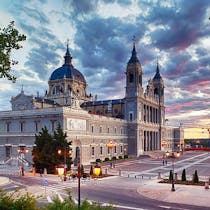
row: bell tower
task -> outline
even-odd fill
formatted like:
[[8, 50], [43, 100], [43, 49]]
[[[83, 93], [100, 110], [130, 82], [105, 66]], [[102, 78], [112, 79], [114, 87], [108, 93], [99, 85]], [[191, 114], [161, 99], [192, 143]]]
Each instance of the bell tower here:
[[142, 79], [142, 68], [138, 58], [137, 55], [135, 43], [135, 38], [134, 36], [133, 43], [133, 47], [131, 56], [127, 64], [126, 73], [126, 86], [125, 107], [125, 119], [127, 120], [128, 126], [128, 153], [129, 155], [138, 156], [141, 152], [142, 145], [142, 141], [141, 136], [142, 130], [140, 127], [140, 122], [142, 119], [142, 113], [141, 115], [142, 105], [141, 98], [143, 97], [144, 93], [143, 94]]
[[126, 74], [126, 98], [135, 97], [142, 94], [143, 91], [142, 86], [142, 68], [140, 63], [138, 59], [135, 44], [135, 37], [133, 40], [133, 48], [132, 53], [127, 65]]
[[126, 73], [126, 104], [125, 111], [126, 109], [125, 118], [128, 121], [137, 121], [138, 119], [138, 107], [139, 97], [143, 96], [142, 77], [142, 68], [138, 58], [137, 55], [135, 44], [135, 38], [134, 36], [133, 43], [133, 48], [131, 56], [127, 64]]

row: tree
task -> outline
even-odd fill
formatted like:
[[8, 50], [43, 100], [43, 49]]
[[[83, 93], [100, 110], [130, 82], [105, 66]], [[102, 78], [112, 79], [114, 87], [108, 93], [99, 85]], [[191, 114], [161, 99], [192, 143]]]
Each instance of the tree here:
[[[50, 173], [54, 173], [55, 167], [57, 165], [66, 163], [69, 169], [72, 163], [70, 154], [71, 148], [70, 149], [71, 142], [67, 142], [66, 137], [67, 137], [66, 133], [64, 133], [60, 124], [59, 124], [55, 131], [53, 135], [49, 134], [48, 130], [46, 127], [42, 128], [41, 133], [40, 131], [38, 135], [35, 135], [35, 146], [32, 151], [34, 165], [36, 169], [43, 171], [44, 168], [46, 168], [49, 174]], [[59, 155], [57, 150], [61, 150], [61, 154]]]
[[193, 181], [194, 183], [198, 183], [199, 181], [197, 170], [195, 170], [195, 172], [193, 176]]
[[69, 146], [72, 144], [72, 141], [68, 142], [66, 138], [67, 138], [67, 134], [63, 132], [63, 130], [60, 124], [59, 123], [55, 131], [54, 132], [53, 140], [54, 148], [56, 152], [59, 150], [61, 151], [61, 155], [58, 156], [58, 160], [57, 164], [61, 164], [65, 162], [67, 164], [67, 168], [69, 169], [71, 168], [72, 160], [71, 154], [72, 150], [73, 149]]
[[2, 29], [0, 27], [0, 78], [6, 78], [14, 82], [16, 81], [16, 77], [12, 75], [11, 74], [11, 66], [17, 64], [18, 62], [19, 61], [11, 60], [11, 51], [15, 49], [16, 50], [17, 50], [23, 47], [18, 43], [25, 40], [26, 40], [26, 36], [22, 34], [20, 34], [18, 30], [14, 28], [14, 21], [12, 21], [7, 27]]
[[56, 158], [56, 154], [55, 156], [56, 151], [54, 150], [53, 143], [53, 138], [48, 132], [48, 130], [45, 126], [37, 136], [37, 133], [35, 136], [35, 146], [32, 151], [34, 165], [38, 172], [42, 172], [44, 168], [46, 168], [48, 172], [52, 173], [54, 170], [54, 165], [57, 163]]
[[186, 171], [187, 170], [183, 169], [182, 174], [182, 181], [186, 181]]

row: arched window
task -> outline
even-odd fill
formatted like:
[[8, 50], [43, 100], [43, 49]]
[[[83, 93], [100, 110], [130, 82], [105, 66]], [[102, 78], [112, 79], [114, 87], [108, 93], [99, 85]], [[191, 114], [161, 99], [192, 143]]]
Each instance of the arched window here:
[[134, 76], [131, 72], [129, 75], [129, 81], [131, 84], [132, 82], [133, 84]]

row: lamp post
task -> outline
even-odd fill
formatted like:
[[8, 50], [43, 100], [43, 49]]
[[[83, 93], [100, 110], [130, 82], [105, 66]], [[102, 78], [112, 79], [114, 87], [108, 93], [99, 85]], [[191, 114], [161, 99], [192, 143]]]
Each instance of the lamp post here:
[[80, 162], [79, 160], [78, 169], [78, 209], [80, 209], [81, 197], [80, 185], [81, 181], [80, 178], [81, 180], [81, 167]]
[[[70, 157], [72, 154], [72, 150], [70, 149], [67, 151], [66, 145], [63, 152], [64, 158], [64, 175], [63, 173], [64, 177], [64, 181], [66, 181], [67, 177], [66, 176], [67, 169], [67, 165], [66, 158], [67, 160], [67, 155]], [[59, 155], [62, 155], [62, 150], [60, 149], [57, 151]]]
[[[173, 174], [172, 179], [172, 186], [171, 191], [174, 192], [175, 191], [175, 187], [174, 172], [174, 162], [175, 158], [181, 157], [180, 156], [180, 152], [178, 151], [176, 152], [172, 152], [172, 157], [171, 155], [172, 161], [172, 176]], [[169, 157], [169, 153], [167, 150], [166, 155], [168, 157]]]
[[111, 139], [109, 142], [109, 143], [106, 144], [107, 148], [111, 150], [111, 168], [113, 168], [113, 157], [112, 156], [114, 144]]
[[78, 185], [78, 209], [80, 209], [81, 197], [81, 192], [80, 188], [81, 182], [81, 169], [80, 154], [80, 147], [76, 147], [76, 156], [77, 162], [76, 160], [77, 166], [77, 171]]

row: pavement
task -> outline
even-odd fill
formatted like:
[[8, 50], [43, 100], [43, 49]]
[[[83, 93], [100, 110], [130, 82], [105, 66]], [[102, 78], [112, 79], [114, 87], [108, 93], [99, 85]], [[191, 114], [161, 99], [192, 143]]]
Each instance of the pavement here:
[[162, 183], [158, 183], [159, 180], [155, 179], [157, 180], [149, 180], [145, 182], [140, 186], [137, 188], [137, 192], [142, 195], [151, 199], [163, 201], [171, 203], [179, 203], [199, 206], [203, 206], [210, 207], [210, 201], [209, 203], [210, 195], [210, 189], [205, 189], [205, 187], [203, 186], [199, 186], [185, 185], [175, 184], [175, 191], [171, 191], [171, 184]]
[[[145, 180], [142, 182], [138, 182], [138, 185], [137, 192], [142, 195], [151, 199], [163, 201], [171, 203], [179, 203], [199, 206], [203, 206], [210, 207], [210, 201], [209, 203], [210, 195], [210, 189], [205, 189], [205, 187], [203, 186], [195, 186], [185, 185], [175, 184], [175, 191], [171, 191], [171, 184], [162, 183], [158, 183], [159, 179], [153, 179], [149, 180]], [[10, 183], [10, 179], [6, 177], [0, 177], [0, 187]], [[57, 181], [59, 180], [58, 176], [54, 175], [49, 175], [48, 173], [47, 178], [48, 180]], [[32, 174], [28, 174], [27, 176], [33, 176]], [[45, 179], [44, 176], [43, 179]]]

